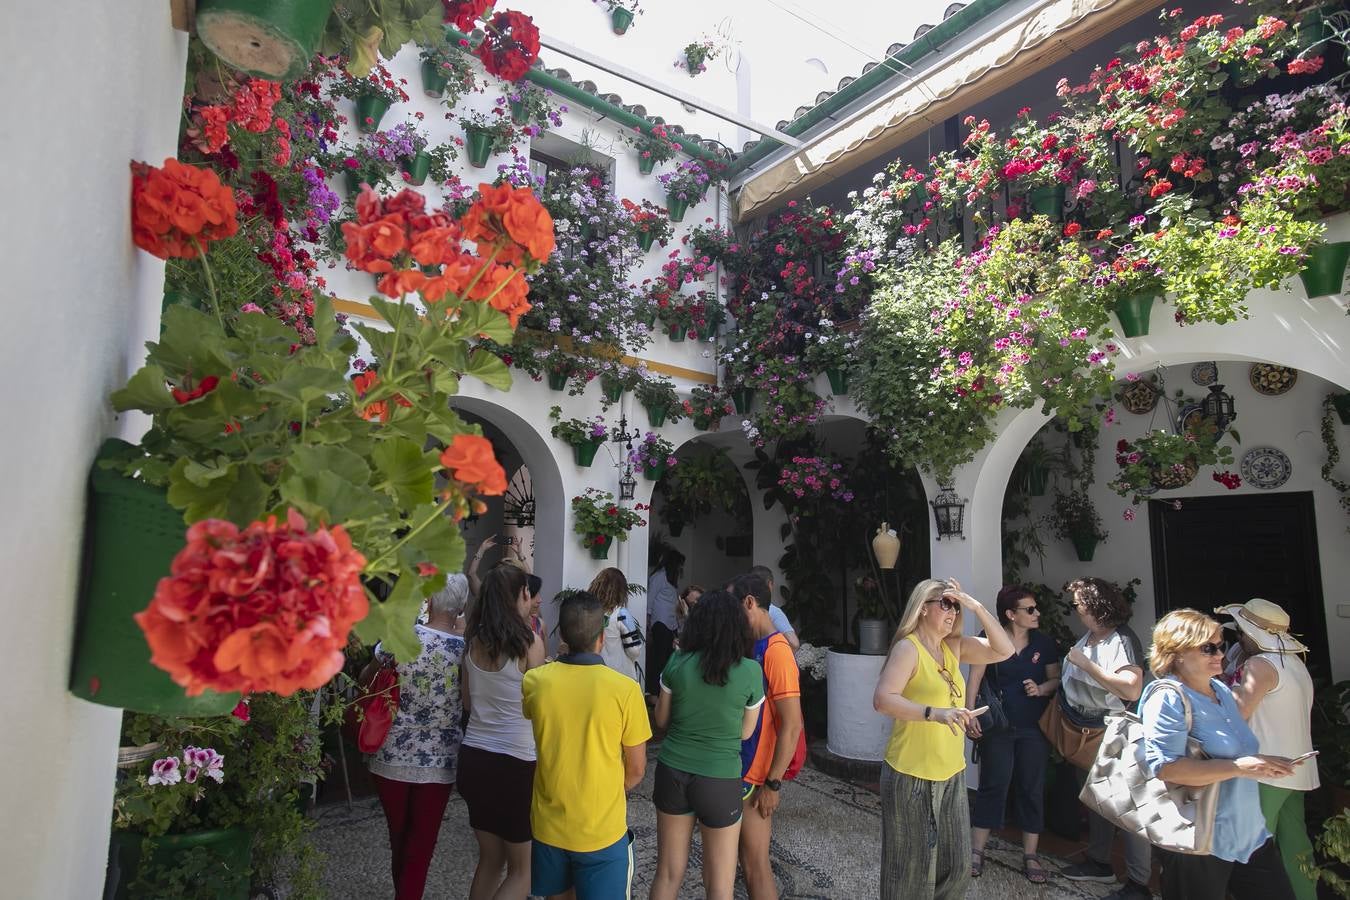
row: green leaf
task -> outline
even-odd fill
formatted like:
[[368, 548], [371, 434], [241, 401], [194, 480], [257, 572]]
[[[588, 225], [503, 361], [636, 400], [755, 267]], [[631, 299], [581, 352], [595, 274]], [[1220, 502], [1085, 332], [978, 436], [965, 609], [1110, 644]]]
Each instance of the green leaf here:
[[410, 506], [430, 503], [434, 495], [434, 473], [420, 446], [409, 440], [398, 438], [379, 442], [372, 452], [372, 459], [377, 470], [389, 484], [401, 505]]
[[262, 518], [269, 505], [271, 489], [256, 469], [248, 466], [240, 466], [236, 468], [237, 478], [227, 500], [227, 518], [236, 524], [242, 526]]
[[134, 374], [124, 387], [112, 393], [111, 399], [114, 409], [120, 412], [134, 409], [151, 413], [172, 409], [177, 406], [167, 386], [167, 379], [163, 370], [157, 365], [146, 365]]
[[479, 335], [483, 335], [501, 344], [510, 344], [514, 337], [514, 332], [506, 315], [485, 302], [465, 302], [460, 309], [460, 318], [450, 333], [461, 338], [471, 338]]
[[509, 369], [499, 357], [485, 350], [477, 349], [469, 356], [468, 365], [464, 374], [477, 378], [490, 386], [502, 391], [509, 391], [512, 385], [512, 378]]
[[237, 474], [233, 464], [226, 461], [224, 465], [206, 465], [198, 463], [186, 457], [181, 457], [170, 471], [169, 479], [168, 498], [171, 505], [184, 511], [184, 517], [188, 524], [208, 518], [229, 518], [230, 497], [237, 483]]
[[369, 615], [354, 627], [359, 638], [367, 644], [382, 642], [383, 648], [394, 654], [397, 662], [408, 662], [417, 658], [421, 651], [421, 646], [414, 629], [422, 604], [416, 588], [420, 578], [411, 572], [403, 572], [399, 576], [389, 597], [382, 602], [371, 599]]
[[280, 483], [279, 488], [282, 502], [293, 506], [312, 521], [320, 521], [330, 524], [341, 524], [350, 520], [371, 518], [385, 513], [388, 505], [385, 498], [365, 484], [355, 485], [331, 471], [323, 470], [292, 474]]
[[331, 472], [354, 486], [367, 485], [370, 479], [370, 468], [366, 461], [356, 454], [341, 447], [331, 446], [315, 446], [301, 445], [293, 449], [288, 466], [292, 473], [307, 473], [319, 471]]
[[333, 394], [345, 391], [347, 383], [342, 374], [330, 368], [310, 367], [296, 367], [289, 369], [285, 376], [260, 388], [261, 393], [286, 399], [300, 406], [311, 406]]
[[[432, 520], [400, 549], [399, 555], [405, 569], [414, 570], [419, 562], [431, 562], [443, 572], [462, 572], [465, 556], [465, 543], [458, 527], [445, 513], [437, 513]], [[420, 523], [426, 521], [435, 511], [435, 507], [429, 504], [414, 510], [412, 521]]]

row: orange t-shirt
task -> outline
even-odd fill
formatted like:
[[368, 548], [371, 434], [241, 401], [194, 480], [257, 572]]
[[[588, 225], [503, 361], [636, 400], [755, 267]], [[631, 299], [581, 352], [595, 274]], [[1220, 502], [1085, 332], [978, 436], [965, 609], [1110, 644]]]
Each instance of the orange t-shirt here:
[[[742, 743], [743, 780], [749, 784], [762, 785], [771, 768], [776, 748], [779, 723], [775, 701], [800, 696], [799, 672], [792, 649], [783, 634], [776, 632], [762, 641], [767, 642], [763, 648], [762, 662], [765, 684], [765, 701], [762, 705], [759, 721], [752, 736]], [[760, 657], [758, 645], [756, 657]]]

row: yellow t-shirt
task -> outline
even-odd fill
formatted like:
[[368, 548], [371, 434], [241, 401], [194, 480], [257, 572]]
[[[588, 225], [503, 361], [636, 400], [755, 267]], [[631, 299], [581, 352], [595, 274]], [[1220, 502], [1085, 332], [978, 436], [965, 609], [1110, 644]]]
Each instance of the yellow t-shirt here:
[[[924, 721], [895, 721], [887, 749], [886, 761], [895, 771], [928, 781], [945, 781], [965, 768], [964, 744], [966, 736], [959, 731], [955, 733], [944, 723]], [[905, 638], [913, 643], [918, 653], [918, 664], [910, 680], [901, 693], [907, 699], [923, 706], [946, 708], [965, 705], [965, 684], [956, 656], [946, 641], [942, 641], [943, 665], [955, 688], [955, 692], [941, 672], [937, 663], [914, 634]]]
[[552, 662], [525, 672], [522, 685], [522, 713], [532, 724], [538, 756], [533, 787], [531, 822], [534, 839], [569, 852], [592, 852], [606, 848], [624, 836], [627, 830], [622, 747], [642, 745], [652, 737], [645, 701], [636, 681], [605, 666], [599, 654], [577, 654], [568, 661]]

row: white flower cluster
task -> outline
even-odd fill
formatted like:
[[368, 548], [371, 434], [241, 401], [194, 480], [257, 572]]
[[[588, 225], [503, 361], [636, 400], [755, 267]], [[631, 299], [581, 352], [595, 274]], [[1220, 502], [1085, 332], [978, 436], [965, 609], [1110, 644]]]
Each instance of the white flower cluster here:
[[817, 680], [825, 680], [827, 673], [826, 652], [828, 648], [816, 647], [803, 641], [794, 653], [799, 670], [810, 675]]

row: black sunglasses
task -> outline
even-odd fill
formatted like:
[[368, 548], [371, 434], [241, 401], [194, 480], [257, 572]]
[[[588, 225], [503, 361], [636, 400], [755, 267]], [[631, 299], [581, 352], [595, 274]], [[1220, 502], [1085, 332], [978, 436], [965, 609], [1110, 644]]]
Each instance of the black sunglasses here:
[[926, 601], [926, 604], [937, 603], [943, 611], [950, 611], [956, 608], [960, 604], [948, 597], [944, 596], [943, 597], [933, 600]]
[[1208, 656], [1218, 655], [1224, 653], [1225, 645], [1221, 642], [1207, 642], [1198, 647], [1201, 653]]
[[1030, 614], [1038, 614], [1038, 606], [1034, 604], [1026, 607], [1019, 607], [1015, 610], [1019, 612], [1024, 612]]

